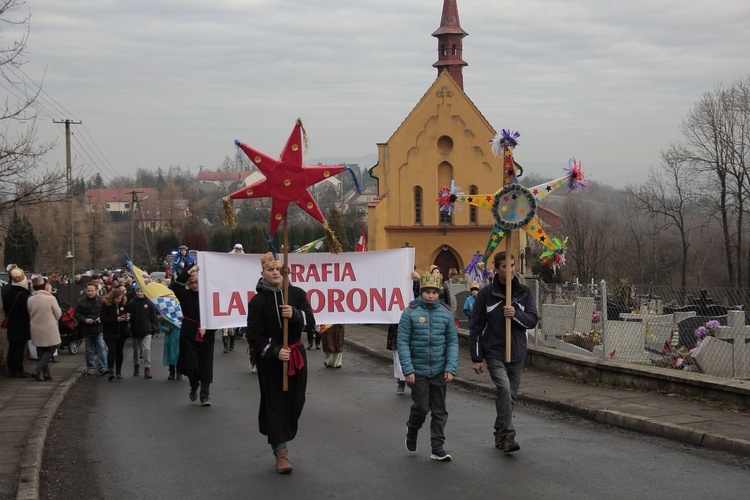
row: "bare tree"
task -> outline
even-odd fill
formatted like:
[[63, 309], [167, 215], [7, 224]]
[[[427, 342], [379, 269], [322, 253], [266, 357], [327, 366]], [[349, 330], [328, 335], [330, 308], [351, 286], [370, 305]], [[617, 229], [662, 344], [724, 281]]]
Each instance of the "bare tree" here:
[[657, 169], [651, 168], [646, 182], [640, 185], [629, 184], [626, 188], [626, 192], [633, 199], [636, 209], [646, 212], [657, 224], [657, 228], [665, 230], [675, 230], [679, 236], [681, 252], [680, 278], [681, 286], [687, 286], [687, 275], [688, 253], [690, 246], [690, 233], [697, 227], [699, 219], [694, 208], [697, 199], [695, 173], [673, 148], [666, 152], [662, 152], [662, 165]]
[[688, 162], [696, 171], [702, 181], [705, 195], [715, 206], [714, 212], [722, 226], [726, 262], [730, 286], [738, 286], [742, 280], [744, 214], [746, 201], [749, 193], [748, 164], [748, 132], [750, 117], [748, 100], [750, 93], [747, 89], [750, 79], [734, 83], [728, 87], [721, 85], [714, 91], [704, 93], [699, 102], [690, 110], [681, 127], [684, 141], [673, 149], [680, 162]]
[[0, 110], [0, 213], [12, 207], [20, 205], [30, 205], [63, 198], [66, 190], [64, 170], [56, 171], [40, 171], [40, 159], [54, 147], [55, 143], [41, 143], [36, 140], [37, 100], [41, 87], [34, 91], [28, 88], [16, 71], [22, 65], [29, 34], [29, 15], [19, 13], [24, 2], [20, 0], [0, 0], [0, 40], [9, 40], [7, 44], [0, 45], [0, 77], [13, 89]]
[[560, 231], [568, 237], [567, 254], [570, 266], [574, 269], [577, 276], [582, 282], [587, 282], [591, 279], [597, 280], [602, 278], [607, 270], [607, 261], [612, 253], [612, 240], [604, 236], [604, 231], [611, 227], [614, 216], [612, 208], [599, 205], [585, 205], [586, 201], [576, 197], [566, 197], [561, 210], [563, 224]]

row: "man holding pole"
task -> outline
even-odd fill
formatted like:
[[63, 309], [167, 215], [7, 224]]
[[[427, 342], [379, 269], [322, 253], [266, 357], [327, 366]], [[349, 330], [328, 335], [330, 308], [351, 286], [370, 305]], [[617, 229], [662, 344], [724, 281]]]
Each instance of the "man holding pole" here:
[[248, 304], [247, 327], [247, 340], [257, 355], [258, 380], [261, 396], [258, 421], [260, 432], [267, 437], [276, 458], [276, 469], [279, 474], [292, 472], [292, 465], [288, 455], [286, 443], [294, 438], [297, 432], [299, 418], [304, 405], [307, 379], [306, 356], [302, 340], [304, 332], [315, 327], [315, 319], [305, 291], [298, 287], [286, 285], [283, 273], [284, 263], [270, 252], [261, 257], [262, 271], [256, 289], [256, 294]]
[[[512, 422], [512, 414], [516, 400], [525, 358], [527, 353], [527, 339], [526, 330], [535, 327], [538, 321], [537, 307], [530, 289], [519, 280], [515, 273], [515, 257], [509, 253], [506, 261], [506, 252], [498, 252], [494, 257], [495, 274], [491, 283], [480, 291], [476, 297], [473, 311], [469, 321], [469, 331], [470, 351], [474, 372], [483, 373], [485, 361], [492, 380], [496, 387], [496, 418], [494, 426], [495, 446], [507, 453], [518, 451], [520, 447], [515, 440], [516, 432]], [[506, 332], [510, 339], [510, 346], [506, 341]], [[511, 289], [509, 298], [506, 289]]]

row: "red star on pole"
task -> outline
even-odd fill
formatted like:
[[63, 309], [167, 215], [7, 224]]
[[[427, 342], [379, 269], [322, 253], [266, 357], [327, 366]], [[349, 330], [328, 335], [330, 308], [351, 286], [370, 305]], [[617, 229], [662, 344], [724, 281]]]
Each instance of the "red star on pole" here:
[[299, 118], [278, 160], [237, 140], [236, 143], [265, 176], [266, 178], [231, 194], [229, 199], [238, 199], [268, 197], [272, 198], [270, 229], [270, 237], [275, 234], [279, 225], [286, 215], [289, 203], [294, 203], [307, 213], [325, 225], [326, 221], [317, 203], [307, 188], [345, 170], [346, 166], [316, 166], [303, 164], [303, 127]]

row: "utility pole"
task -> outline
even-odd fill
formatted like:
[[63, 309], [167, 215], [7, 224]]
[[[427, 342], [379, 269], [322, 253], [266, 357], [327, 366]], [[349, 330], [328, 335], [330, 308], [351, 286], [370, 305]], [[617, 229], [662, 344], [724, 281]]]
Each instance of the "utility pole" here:
[[72, 176], [71, 141], [71, 134], [70, 125], [73, 124], [77, 125], [82, 124], [81, 120], [77, 122], [67, 119], [63, 121], [57, 121], [53, 120], [53, 123], [65, 123], [66, 145], [67, 191], [67, 195], [69, 203], [69, 219], [70, 224], [69, 239], [69, 250], [66, 258], [70, 260], [70, 266], [69, 283], [73, 282], [74, 278], [75, 261], [74, 242], [74, 202], [72, 184], [73, 181]]
[[130, 192], [131, 196], [131, 224], [130, 247], [130, 254], [129, 254], [131, 261], [135, 259], [134, 252], [135, 225], [135, 206], [137, 194], [142, 192], [134, 190]]

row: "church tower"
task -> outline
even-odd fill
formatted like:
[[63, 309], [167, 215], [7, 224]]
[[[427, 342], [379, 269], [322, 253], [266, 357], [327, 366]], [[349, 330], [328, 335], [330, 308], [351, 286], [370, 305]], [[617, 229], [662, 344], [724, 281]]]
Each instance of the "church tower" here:
[[438, 39], [438, 61], [433, 64], [433, 67], [437, 68], [439, 74], [446, 70], [457, 84], [459, 88], [463, 90], [463, 83], [462, 68], [468, 64], [462, 60], [462, 39], [468, 35], [460, 26], [458, 11], [456, 0], [444, 0], [441, 22], [440, 27], [431, 35]]

